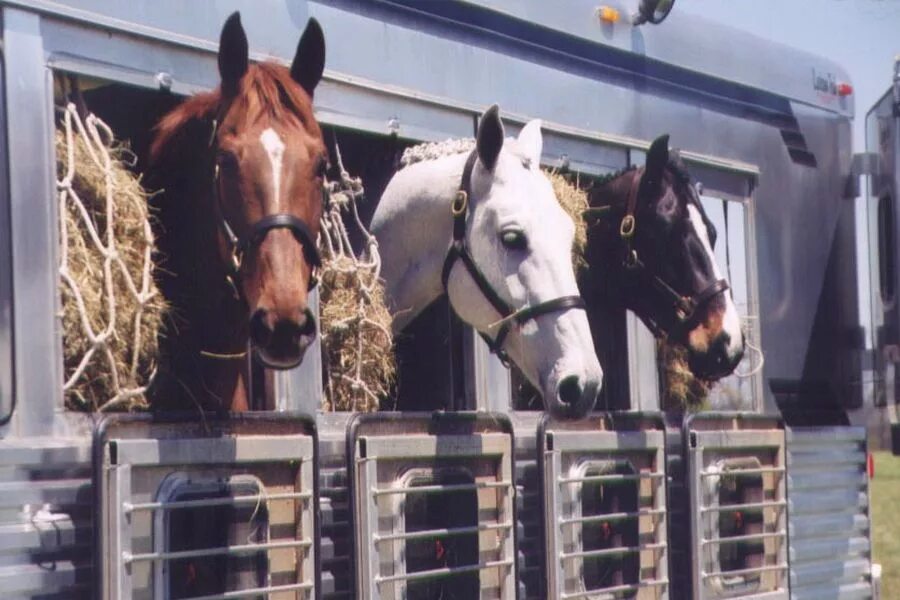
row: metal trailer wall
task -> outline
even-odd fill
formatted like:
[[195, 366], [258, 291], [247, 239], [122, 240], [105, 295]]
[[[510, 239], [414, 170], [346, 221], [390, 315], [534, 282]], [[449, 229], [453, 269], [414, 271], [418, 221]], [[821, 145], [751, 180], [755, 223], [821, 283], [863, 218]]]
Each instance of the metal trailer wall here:
[[[807, 402], [823, 381], [842, 402], [854, 405], [855, 285], [846, 284], [853, 247], [847, 218], [851, 103], [812, 85], [816, 75], [846, 81], [848, 75], [833, 63], [718, 26], [676, 10], [662, 27], [605, 26], [594, 19], [595, 2], [576, 0], [561, 7], [536, 0], [488, 0], [419, 4], [403, 0], [337, 0], [329, 3], [269, 0], [248, 5], [234, 0], [214, 2], [82, 0], [68, 2], [2, 0], [4, 140], [0, 165], [0, 308], [0, 536], [0, 582], [14, 595], [30, 597], [39, 590], [61, 598], [90, 596], [92, 524], [83, 506], [92, 501], [89, 473], [90, 420], [62, 410], [60, 342], [57, 325], [56, 251], [51, 69], [57, 69], [185, 94], [216, 84], [215, 50], [220, 26], [229, 12], [241, 8], [254, 58], [289, 59], [309, 14], [322, 21], [328, 42], [328, 71], [315, 99], [320, 119], [333, 125], [423, 140], [472, 135], [474, 119], [488, 103], [499, 102], [511, 128], [535, 116], [545, 120], [545, 149], [549, 159], [567, 157], [575, 169], [599, 173], [623, 167], [657, 135], [668, 131], [693, 169], [706, 170], [744, 186], [754, 206], [762, 341], [767, 356], [764, 392], [766, 412], [775, 412], [775, 392]], [[330, 430], [321, 441], [323, 562], [336, 566], [322, 587], [345, 592], [353, 573], [340, 567], [349, 555], [349, 508], [343, 440]], [[297, 374], [278, 380], [278, 409], [318, 406], [316, 353]], [[507, 408], [503, 382], [493, 362], [477, 360], [478, 393], [485, 404]], [[532, 485], [535, 464], [516, 463], [522, 485]], [[523, 437], [515, 452], [523, 457], [530, 442]], [[614, 3], [629, 14], [637, 2]], [[518, 549], [526, 562], [530, 552], [528, 544]], [[522, 504], [523, 519], [534, 512]]]

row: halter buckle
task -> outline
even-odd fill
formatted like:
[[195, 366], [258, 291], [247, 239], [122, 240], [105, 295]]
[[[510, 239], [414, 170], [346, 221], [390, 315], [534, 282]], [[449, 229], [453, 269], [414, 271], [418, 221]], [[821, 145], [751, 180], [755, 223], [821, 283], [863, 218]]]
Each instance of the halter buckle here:
[[681, 297], [675, 310], [676, 317], [681, 322], [689, 321], [694, 315], [696, 304], [691, 298], [685, 297]]
[[636, 250], [632, 249], [626, 254], [624, 264], [627, 269], [635, 269], [639, 264], [638, 256]]
[[635, 229], [635, 219], [633, 215], [627, 214], [623, 218], [620, 224], [620, 236], [624, 239], [628, 239], [632, 237], [634, 233]]
[[467, 209], [468, 195], [465, 190], [458, 190], [451, 203], [451, 213], [454, 217], [458, 217], [464, 215]]

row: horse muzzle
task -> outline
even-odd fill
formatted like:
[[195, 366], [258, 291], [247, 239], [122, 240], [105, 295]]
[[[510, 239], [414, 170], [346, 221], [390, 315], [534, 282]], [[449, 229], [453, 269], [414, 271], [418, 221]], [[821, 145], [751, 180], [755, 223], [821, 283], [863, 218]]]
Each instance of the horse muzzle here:
[[315, 339], [317, 331], [315, 317], [307, 307], [296, 319], [277, 315], [272, 311], [260, 307], [252, 315], [250, 321], [250, 337], [256, 359], [265, 367], [280, 370], [294, 368], [301, 363], [306, 351]]
[[711, 381], [715, 381], [732, 374], [742, 359], [745, 351], [745, 340], [742, 333], [739, 347], [735, 349], [730, 334], [723, 332], [715, 338], [704, 352], [696, 352], [688, 346], [688, 361], [690, 370], [698, 377]]

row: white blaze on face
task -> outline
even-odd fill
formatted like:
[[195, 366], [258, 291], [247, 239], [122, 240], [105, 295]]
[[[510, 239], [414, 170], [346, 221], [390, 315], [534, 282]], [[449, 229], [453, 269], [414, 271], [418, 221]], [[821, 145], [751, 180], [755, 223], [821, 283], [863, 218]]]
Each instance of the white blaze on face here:
[[272, 172], [274, 211], [277, 212], [280, 210], [280, 189], [282, 165], [285, 145], [278, 134], [271, 128], [267, 128], [262, 133], [260, 137], [260, 141], [270, 161]]
[[[742, 351], [742, 334], [739, 316], [730, 293], [726, 292], [724, 296], [725, 300], [725, 310], [722, 323], [723, 331], [728, 334], [730, 339], [727, 351], [729, 356], [733, 356]], [[717, 281], [723, 278], [718, 267], [709, 239], [707, 228], [699, 209], [690, 203], [687, 207], [691, 223], [697, 233], [713, 269], [713, 275]]]

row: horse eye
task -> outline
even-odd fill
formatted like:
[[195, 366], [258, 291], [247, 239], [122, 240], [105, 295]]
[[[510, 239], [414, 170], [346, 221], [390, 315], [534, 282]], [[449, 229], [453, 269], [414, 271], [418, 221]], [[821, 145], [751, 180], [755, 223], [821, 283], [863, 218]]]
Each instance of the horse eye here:
[[524, 232], [516, 230], [508, 230], [501, 232], [500, 236], [503, 246], [511, 250], [524, 250], [528, 247], [527, 238], [524, 233]]

